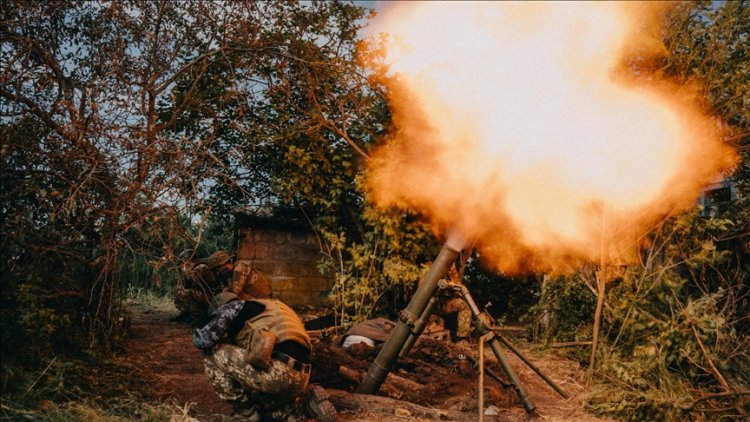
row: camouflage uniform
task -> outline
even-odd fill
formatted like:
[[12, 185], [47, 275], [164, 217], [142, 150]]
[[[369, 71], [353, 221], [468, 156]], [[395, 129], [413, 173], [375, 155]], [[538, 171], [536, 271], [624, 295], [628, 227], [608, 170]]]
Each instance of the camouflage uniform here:
[[193, 336], [193, 342], [196, 347], [204, 351], [209, 349], [223, 338], [234, 320], [244, 306], [244, 302], [240, 300], [234, 300], [219, 307], [216, 311], [212, 313], [212, 319], [204, 326], [195, 330]]
[[[456, 338], [461, 339], [470, 337], [472, 325], [472, 313], [467, 303], [461, 298], [459, 293], [451, 290], [439, 292], [440, 302], [435, 313], [439, 315], [445, 319], [446, 316], [456, 314], [456, 328], [453, 333]], [[460, 284], [461, 280], [454, 266], [451, 268], [447, 277], [452, 283]]]
[[460, 339], [469, 337], [472, 325], [472, 316], [471, 311], [467, 303], [463, 299], [456, 297], [452, 297], [443, 301], [441, 305], [438, 313], [444, 317], [455, 313], [457, 325], [454, 336]]
[[238, 260], [233, 269], [232, 279], [230, 286], [230, 290], [244, 299], [253, 298], [270, 298], [272, 294], [271, 286], [269, 281], [263, 273], [252, 265], [251, 261], [245, 260]]
[[[266, 419], [287, 418], [298, 406], [297, 399], [307, 387], [310, 375], [310, 364], [277, 352], [278, 347], [285, 343], [293, 342], [297, 348], [301, 347], [309, 353], [311, 346], [310, 340], [299, 317], [287, 306], [275, 299], [245, 301], [235, 300], [218, 308], [209, 323], [194, 332], [193, 341], [195, 346], [203, 350], [206, 371], [217, 394], [223, 399], [230, 402], [237, 408], [259, 407]], [[276, 347], [268, 368], [256, 367], [248, 363], [251, 339], [255, 330], [268, 330], [276, 336]], [[245, 321], [240, 315], [247, 310], [249, 305], [257, 307]]]
[[204, 357], [206, 371], [213, 386], [219, 397], [236, 405], [249, 405], [263, 402], [264, 407], [274, 409], [292, 403], [306, 388], [309, 380], [310, 372], [294, 370], [286, 364], [274, 359], [269, 369], [259, 369], [245, 363], [247, 349], [229, 344], [219, 344], [213, 348], [212, 352]]
[[198, 289], [193, 289], [185, 288], [180, 285], [175, 285], [172, 291], [173, 300], [175, 306], [186, 318], [195, 320], [203, 318], [205, 315], [207, 305], [210, 299], [208, 292]]

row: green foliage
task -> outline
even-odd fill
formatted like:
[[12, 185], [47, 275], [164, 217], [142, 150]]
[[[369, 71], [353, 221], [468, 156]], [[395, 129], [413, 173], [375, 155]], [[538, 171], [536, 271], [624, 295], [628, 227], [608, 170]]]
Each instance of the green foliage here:
[[0, 407], [0, 420], [16, 421], [25, 420], [57, 422], [70, 421], [149, 421], [192, 420], [187, 415], [188, 407], [180, 408], [174, 405], [158, 403], [154, 398], [142, 393], [143, 380], [138, 380], [133, 375], [133, 368], [124, 367], [112, 362], [84, 360], [66, 360], [54, 358], [35, 371], [29, 371], [19, 367], [4, 372], [2, 377], [3, 393], [3, 403]]
[[471, 292], [479, 307], [485, 309], [492, 315], [501, 315], [507, 318], [515, 319], [529, 313], [534, 305], [538, 303], [541, 288], [540, 277], [532, 275], [524, 277], [508, 277], [489, 270], [482, 266], [481, 257], [475, 253], [467, 259], [464, 275], [464, 282]]
[[[750, 355], [747, 351], [750, 328], [745, 320], [750, 311], [748, 276], [747, 268], [742, 269], [743, 253], [720, 239], [736, 224], [731, 218], [700, 219], [697, 210], [667, 222], [653, 235], [651, 248], [645, 251], [642, 266], [631, 266], [620, 281], [608, 292], [606, 314], [607, 346], [600, 350], [599, 376], [612, 385], [591, 398], [590, 408], [599, 412], [638, 418], [670, 419], [680, 417], [689, 403], [707, 392], [728, 388], [739, 391], [747, 390], [750, 385]], [[725, 407], [727, 398], [741, 404], [747, 397], [726, 397], [724, 402], [710, 403], [714, 406]], [[612, 400], [611, 387], [621, 391], [620, 399]]]
[[407, 214], [394, 209], [384, 212], [366, 202], [354, 223], [362, 231], [354, 231], [351, 239], [336, 220], [320, 219], [315, 227], [321, 235], [324, 248], [324, 256], [318, 268], [324, 273], [335, 274], [335, 283], [330, 296], [341, 323], [359, 322], [377, 313], [395, 315], [404, 305], [408, 295], [415, 289], [416, 283], [423, 274], [423, 269], [419, 264], [431, 259], [438, 246], [425, 225]]
[[564, 342], [586, 340], [590, 338], [593, 321], [593, 315], [596, 304], [596, 297], [586, 286], [579, 274], [560, 276], [545, 279], [542, 284], [538, 302], [529, 311], [525, 319], [533, 321], [533, 339], [545, 342]]
[[130, 399], [112, 400], [104, 405], [93, 399], [86, 401], [70, 401], [59, 404], [54, 402], [44, 402], [39, 410], [32, 410], [7, 406], [2, 407], [2, 420], [25, 420], [45, 422], [95, 421], [102, 422], [123, 422], [134, 421], [149, 422], [194, 421], [183, 408], [173, 405], [166, 404], [137, 402]]
[[600, 391], [586, 407], [595, 413], [612, 415], [622, 420], [636, 422], [647, 420], [656, 422], [661, 421], [683, 420], [681, 413], [675, 404], [684, 397], [677, 394], [667, 394], [657, 389], [646, 391], [606, 389]]
[[[740, 419], [750, 402], [746, 394], [724, 395], [723, 390], [747, 392], [750, 385], [750, 326], [747, 321], [750, 310], [750, 290], [746, 251], [732, 241], [738, 216], [732, 212], [722, 217], [703, 219], [697, 210], [668, 220], [654, 233], [639, 265], [631, 265], [617, 278], [609, 282], [605, 302], [601, 342], [597, 352], [595, 379], [599, 382], [587, 405], [590, 410], [626, 420], [671, 420], [696, 419], [721, 414]], [[534, 323], [536, 338], [542, 341], [578, 341], [590, 339], [596, 297], [587, 285], [593, 278], [589, 268], [572, 275], [546, 279], [543, 284], [539, 303], [533, 307], [529, 315]], [[588, 354], [573, 348], [570, 353], [582, 362], [587, 362]]]
[[[9, 420], [28, 420], [50, 422], [86, 421], [115, 422], [139, 421], [146, 422], [168, 422], [180, 419], [183, 414], [182, 410], [176, 406], [157, 404], [140, 403], [129, 401], [123, 401], [123, 403], [111, 402], [105, 407], [92, 400], [91, 402], [72, 401], [61, 404], [50, 402], [42, 410], [36, 411], [6, 407], [5, 412]], [[188, 417], [183, 420], [192, 420]]]
[[367, 10], [352, 4], [333, 2], [104, 2], [9, 2], [2, 9], [3, 77], [0, 130], [2, 169], [0, 180], [0, 227], [2, 286], [3, 361], [18, 357], [32, 363], [49, 354], [113, 350], [122, 330], [122, 293], [151, 287], [166, 290], [175, 282], [176, 252], [187, 247], [206, 255], [218, 249], [233, 250], [229, 214], [236, 205], [270, 206], [280, 202], [324, 207], [321, 212], [331, 213], [343, 200], [355, 205], [359, 198], [350, 186], [355, 173], [352, 146], [373, 142], [369, 113], [374, 97], [354, 60], [355, 37]]
[[167, 307], [173, 304], [173, 297], [171, 291], [167, 292], [162, 292], [156, 289], [150, 288], [141, 288], [133, 286], [127, 286], [123, 294], [123, 300], [125, 304], [139, 304], [151, 307]]
[[[158, 294], [167, 294], [171, 286], [176, 282], [178, 275], [176, 268], [165, 268], [166, 260], [152, 261], [148, 261], [146, 256], [141, 255], [134, 255], [130, 256], [126, 256], [119, 260], [116, 270], [123, 282], [125, 292], [131, 292], [138, 289], [145, 290], [152, 290]], [[171, 266], [176, 266], [176, 263]]]
[[631, 266], [619, 282], [608, 291], [604, 316], [606, 333], [605, 344], [599, 351], [597, 374], [602, 383], [588, 404], [592, 410], [630, 420], [700, 420], [707, 419], [744, 420], [750, 416], [750, 354], [750, 322], [746, 319], [750, 312], [750, 253], [750, 212], [748, 143], [750, 139], [750, 62], [749, 58], [750, 8], [746, 2], [718, 3], [702, 2], [677, 3], [667, 14], [663, 37], [669, 54], [649, 69], [660, 76], [667, 76], [679, 83], [692, 84], [701, 88], [706, 108], [722, 119], [729, 133], [727, 141], [739, 147], [740, 161], [733, 175], [732, 202], [722, 205], [722, 213], [710, 219], [699, 218], [698, 210], [669, 220], [652, 234], [650, 247], [643, 254], [641, 265]]
[[731, 140], [739, 145], [748, 145], [748, 135], [747, 130], [750, 126], [750, 111], [747, 106], [747, 100], [750, 89], [750, 62], [749, 58], [750, 33], [748, 22], [750, 22], [750, 6], [745, 1], [731, 1], [720, 4], [702, 1], [677, 3], [670, 11], [665, 20], [666, 24], [663, 37], [667, 49], [670, 54], [659, 63], [658, 73], [676, 79], [679, 83], [693, 82], [702, 88], [706, 104], [713, 114], [719, 116], [735, 129]]
[[157, 297], [169, 295], [173, 286], [179, 282], [181, 264], [177, 258], [180, 252], [186, 249], [192, 249], [198, 258], [206, 257], [217, 251], [226, 251], [231, 254], [235, 249], [234, 222], [226, 216], [209, 215], [207, 219], [201, 220], [183, 216], [179, 219], [180, 226], [176, 236], [166, 239], [160, 239], [160, 229], [154, 230], [149, 238], [142, 232], [143, 239], [151, 244], [151, 247], [145, 247], [128, 254], [124, 253], [118, 260], [116, 270], [119, 279], [122, 283], [124, 296], [133, 298], [144, 294]]
[[2, 342], [3, 372], [13, 364], [33, 364], [46, 356], [61, 354], [77, 355], [85, 351], [91, 338], [89, 335], [91, 310], [87, 298], [76, 289], [76, 280], [89, 275], [89, 269], [82, 265], [74, 263], [63, 266], [52, 257], [23, 253], [21, 249], [10, 245], [4, 240], [2, 247], [0, 271], [3, 275], [0, 316]]
[[[630, 64], [638, 74], [669, 79], [677, 84], [699, 88], [705, 108], [722, 120], [728, 134], [726, 141], [739, 147], [740, 162], [731, 177], [733, 183], [731, 203], [721, 204], [720, 214], [703, 219], [700, 209], [669, 218], [652, 233], [638, 263], [633, 264], [607, 284], [594, 377], [596, 388], [587, 405], [591, 411], [627, 420], [746, 420], [750, 414], [750, 322], [746, 319], [750, 312], [750, 237], [750, 213], [748, 143], [750, 139], [750, 62], [748, 58], [750, 11], [747, 2], [681, 2], [673, 5], [666, 14], [662, 35], [669, 54], [655, 58], [635, 57]], [[555, 285], [544, 286], [540, 303], [534, 308], [537, 325], [549, 309], [566, 312], [553, 315], [565, 321], [555, 323], [553, 319], [542, 338], [589, 339], [593, 296], [584, 286], [596, 292], [596, 280], [591, 269], [585, 269]], [[588, 312], [577, 313], [578, 307], [555, 307], [567, 296], [572, 303], [588, 297]], [[581, 297], [562, 286], [577, 280]]]

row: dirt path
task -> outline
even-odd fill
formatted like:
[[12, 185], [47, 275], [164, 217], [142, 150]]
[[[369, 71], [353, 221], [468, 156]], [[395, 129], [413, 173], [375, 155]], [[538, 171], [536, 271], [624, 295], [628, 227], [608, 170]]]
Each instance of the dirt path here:
[[[589, 392], [585, 384], [585, 372], [576, 362], [540, 353], [524, 348], [521, 352], [530, 360], [545, 374], [551, 378], [565, 391], [569, 394], [570, 399], [564, 399], [560, 396], [534, 372], [517, 357], [509, 351], [506, 352], [510, 365], [515, 369], [531, 400], [537, 407], [538, 420], [545, 421], [570, 421], [583, 422], [610, 421], [611, 419], [597, 417], [584, 410], [584, 404]], [[492, 353], [488, 348], [485, 352], [485, 356]]]
[[188, 324], [171, 321], [178, 313], [172, 305], [161, 305], [153, 308], [137, 304], [130, 307], [132, 315], [130, 334], [122, 358], [138, 371], [139, 378], [151, 382], [143, 386], [163, 402], [171, 402], [183, 408], [188, 405], [196, 415], [200, 415], [200, 420], [214, 420], [221, 419], [221, 415], [230, 415], [232, 408], [215, 394], [204, 369], [200, 351], [193, 346], [191, 337], [192, 329]]
[[[213, 422], [229, 420], [231, 408], [214, 393], [204, 369], [200, 351], [194, 348], [191, 339], [192, 329], [188, 324], [171, 321], [178, 311], [169, 304], [150, 306], [136, 304], [129, 307], [132, 314], [131, 332], [120, 359], [136, 372], [134, 376], [141, 380], [144, 388], [159, 401], [190, 409], [190, 415], [201, 421]], [[560, 397], [516, 357], [508, 352], [507, 356], [537, 408], [537, 414], [531, 417], [524, 412], [512, 390], [499, 388], [499, 383], [494, 389], [488, 388], [487, 406], [496, 405], [500, 415], [484, 417], [486, 421], [523, 421], [527, 420], [588, 422], [604, 420], [583, 411], [583, 402], [587, 392], [583, 382], [584, 373], [576, 363], [523, 349], [530, 359], [572, 396], [567, 400]], [[430, 408], [464, 412], [468, 420], [476, 419], [477, 386], [476, 377], [471, 374], [459, 381], [451, 380], [450, 391], [440, 391], [439, 384], [430, 394], [440, 398], [438, 402], [424, 402]], [[399, 400], [394, 400], [393, 405], [394, 414], [389, 415], [340, 405], [340, 421], [429, 421], [433, 419], [402, 415], [398, 417]], [[331, 345], [320, 344], [316, 351], [322, 355], [333, 355]], [[463, 344], [464, 350], [458, 349], [457, 353], [473, 354], [477, 345]], [[490, 365], [495, 360], [488, 347], [484, 356]], [[342, 388], [341, 385], [320, 383], [327, 388]], [[484, 385], [491, 386], [494, 381], [487, 377]], [[323, 382], [327, 375], [319, 374], [316, 378]], [[429, 376], [425, 376], [417, 381], [430, 381]], [[367, 369], [367, 361], [361, 361], [361, 367]], [[426, 365], [442, 365], [437, 360]], [[330, 391], [339, 396], [347, 393]]]

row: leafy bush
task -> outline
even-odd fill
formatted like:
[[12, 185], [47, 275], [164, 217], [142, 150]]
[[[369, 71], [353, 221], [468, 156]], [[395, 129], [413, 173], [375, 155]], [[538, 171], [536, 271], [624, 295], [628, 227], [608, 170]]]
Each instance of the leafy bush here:
[[[747, 283], [748, 273], [743, 263], [744, 252], [721, 240], [736, 224], [733, 220], [717, 218], [705, 220], [695, 211], [666, 222], [651, 239], [652, 243], [640, 266], [631, 266], [620, 283], [609, 291], [606, 301], [606, 346], [599, 350], [600, 359], [597, 374], [607, 386], [591, 398], [589, 405], [592, 410], [629, 418], [666, 419], [683, 418], [687, 412], [698, 410], [690, 404], [705, 395], [726, 392], [747, 392], [750, 385], [750, 338], [746, 317], [750, 312], [750, 287]], [[717, 408], [726, 408], [725, 414], [740, 417], [750, 397], [741, 394], [718, 396], [715, 400], [702, 403], [706, 414], [714, 414]], [[620, 391], [616, 397], [612, 395], [614, 389]]]
[[530, 312], [531, 307], [538, 302], [541, 289], [540, 277], [531, 275], [524, 277], [508, 277], [494, 272], [483, 267], [481, 263], [481, 258], [477, 253], [467, 259], [465, 271], [465, 282], [478, 306], [487, 310], [492, 316], [501, 316], [506, 319], [515, 319]]
[[593, 320], [593, 315], [596, 304], [596, 298], [582, 280], [580, 273], [567, 276], [546, 277], [542, 284], [538, 302], [531, 308], [524, 319], [532, 321], [533, 329], [532, 338], [544, 342], [564, 342], [584, 340], [590, 339]]
[[406, 213], [393, 210], [386, 212], [379, 211], [370, 204], [365, 204], [361, 219], [358, 223], [364, 232], [353, 232], [354, 236], [348, 236], [336, 223], [328, 225], [320, 224], [316, 226], [324, 241], [324, 257], [320, 262], [319, 269], [324, 273], [334, 273], [335, 283], [330, 295], [340, 323], [358, 322], [376, 314], [384, 314], [394, 317], [406, 304], [424, 270], [421, 264], [433, 258], [439, 246], [425, 225], [409, 217]]

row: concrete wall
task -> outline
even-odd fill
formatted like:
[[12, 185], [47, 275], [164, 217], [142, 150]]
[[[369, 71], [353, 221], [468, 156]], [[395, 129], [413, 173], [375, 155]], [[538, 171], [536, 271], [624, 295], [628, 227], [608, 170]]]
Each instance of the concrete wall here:
[[333, 286], [333, 278], [322, 276], [317, 269], [317, 263], [320, 258], [320, 249], [315, 235], [309, 231], [303, 230], [286, 230], [274, 228], [263, 228], [241, 227], [238, 230], [238, 246], [237, 259], [243, 259], [252, 261], [252, 265], [264, 273], [270, 280], [274, 296], [290, 305], [302, 305], [325, 306], [329, 304], [324, 295]]

